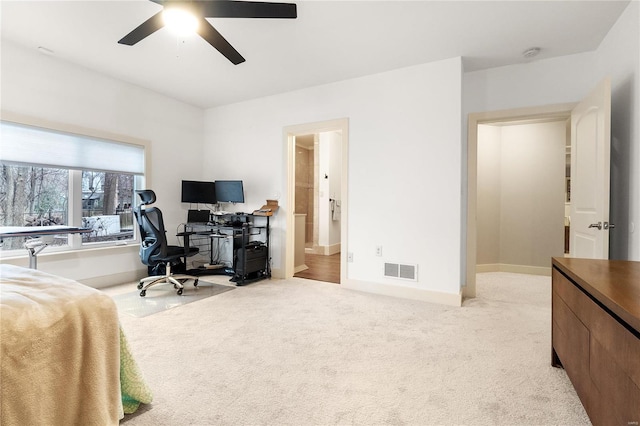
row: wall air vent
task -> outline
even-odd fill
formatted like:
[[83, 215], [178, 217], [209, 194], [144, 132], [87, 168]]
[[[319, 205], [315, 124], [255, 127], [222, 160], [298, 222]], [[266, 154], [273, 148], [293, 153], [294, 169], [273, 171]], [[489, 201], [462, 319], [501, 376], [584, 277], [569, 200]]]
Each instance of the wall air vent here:
[[391, 278], [397, 278], [415, 281], [417, 281], [417, 265], [415, 264], [384, 263], [384, 276]]

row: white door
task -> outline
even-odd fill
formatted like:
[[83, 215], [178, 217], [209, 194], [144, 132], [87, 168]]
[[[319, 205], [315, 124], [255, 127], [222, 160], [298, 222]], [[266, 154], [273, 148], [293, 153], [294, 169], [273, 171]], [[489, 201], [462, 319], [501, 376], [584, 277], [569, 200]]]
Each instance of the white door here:
[[608, 259], [609, 247], [609, 193], [610, 171], [610, 141], [611, 95], [610, 81], [607, 77], [587, 97], [574, 108], [571, 117], [571, 165], [570, 256], [579, 258]]

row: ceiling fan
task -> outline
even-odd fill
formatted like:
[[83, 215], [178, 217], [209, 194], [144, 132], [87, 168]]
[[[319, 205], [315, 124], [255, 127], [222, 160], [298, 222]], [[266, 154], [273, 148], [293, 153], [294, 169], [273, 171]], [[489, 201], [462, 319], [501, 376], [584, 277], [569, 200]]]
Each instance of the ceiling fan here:
[[297, 15], [296, 4], [267, 2], [223, 0], [150, 0], [163, 6], [163, 10], [151, 17], [122, 38], [117, 43], [132, 46], [163, 27], [166, 23], [163, 14], [173, 9], [187, 12], [192, 15], [197, 25], [196, 31], [201, 37], [215, 48], [235, 65], [242, 63], [246, 60], [239, 53], [205, 18], [272, 18], [295, 19]]

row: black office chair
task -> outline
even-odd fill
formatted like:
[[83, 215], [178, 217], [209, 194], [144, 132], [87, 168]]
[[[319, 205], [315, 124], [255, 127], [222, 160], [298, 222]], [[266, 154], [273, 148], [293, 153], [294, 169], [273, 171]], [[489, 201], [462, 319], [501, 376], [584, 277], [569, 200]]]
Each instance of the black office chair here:
[[198, 285], [198, 278], [190, 275], [172, 274], [170, 266], [180, 264], [180, 258], [192, 256], [198, 253], [199, 249], [195, 247], [184, 247], [168, 245], [161, 211], [155, 207], [146, 207], [156, 201], [156, 196], [153, 190], [136, 190], [141, 200], [141, 204], [134, 209], [134, 214], [139, 226], [141, 242], [140, 251], [140, 257], [143, 264], [148, 265], [149, 269], [164, 266], [165, 270], [164, 275], [156, 275], [143, 278], [138, 285], [140, 296], [144, 297], [148, 288], [156, 284], [163, 283], [173, 284], [179, 296], [183, 293], [183, 283], [190, 279], [194, 279], [194, 286]]

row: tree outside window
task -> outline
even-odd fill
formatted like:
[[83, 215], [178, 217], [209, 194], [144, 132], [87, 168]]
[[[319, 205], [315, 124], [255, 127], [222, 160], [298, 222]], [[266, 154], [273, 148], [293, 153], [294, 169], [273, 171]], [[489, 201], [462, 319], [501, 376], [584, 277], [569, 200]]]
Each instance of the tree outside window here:
[[133, 239], [133, 214], [132, 210], [134, 185], [134, 176], [129, 174], [89, 171], [82, 171], [82, 207], [83, 227], [92, 228], [93, 232], [82, 235], [83, 242], [95, 242]]
[[[27, 226], [68, 225], [68, 203], [69, 171], [65, 169], [46, 168], [31, 166], [21, 166], [2, 164], [0, 171], [0, 225], [5, 226]], [[22, 242], [20, 238], [6, 238], [3, 243], [2, 250], [9, 250], [22, 248]], [[67, 244], [67, 238], [56, 238], [53, 245], [62, 245]]]
[[[82, 243], [86, 244], [122, 240], [130, 240], [134, 238], [134, 225], [132, 209], [134, 190], [134, 176], [130, 174], [95, 171], [84, 171], [0, 163], [0, 226], [29, 226], [70, 225], [91, 228], [93, 232], [82, 234]], [[82, 224], [69, 224], [69, 211], [76, 197], [81, 198], [82, 210]], [[70, 193], [69, 186], [70, 176], [74, 173], [82, 173], [82, 189], [76, 194]], [[22, 248], [24, 241], [20, 238], [5, 238], [1, 250], [13, 250]], [[68, 235], [56, 236], [52, 245], [61, 246], [68, 244]]]

